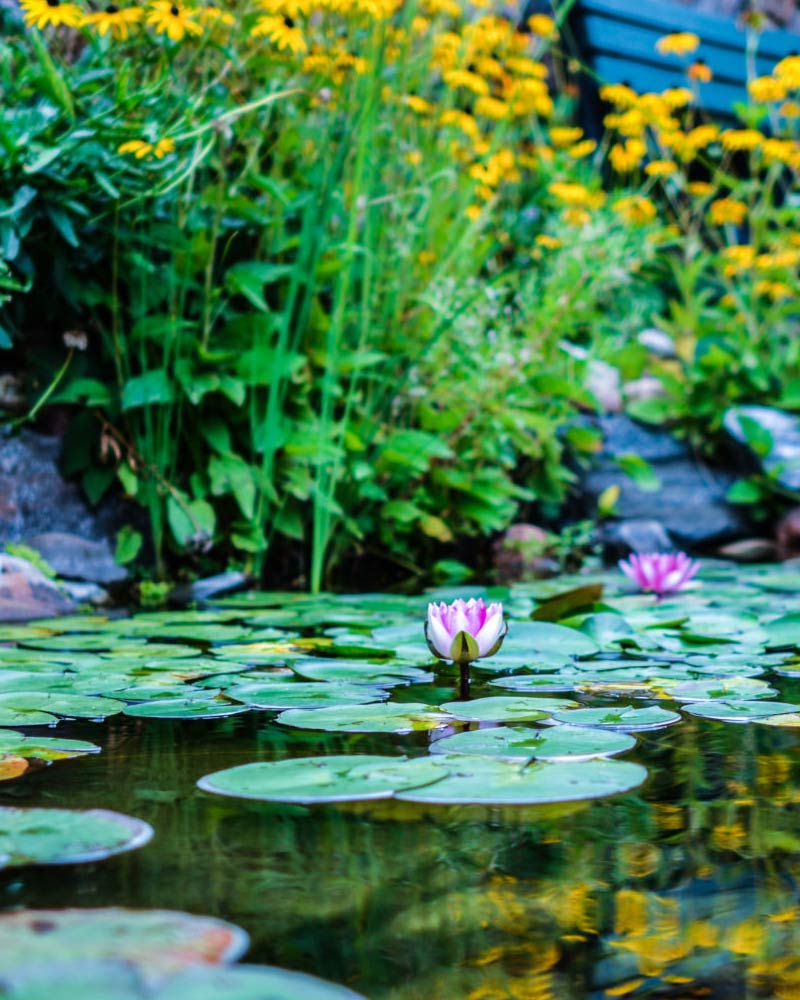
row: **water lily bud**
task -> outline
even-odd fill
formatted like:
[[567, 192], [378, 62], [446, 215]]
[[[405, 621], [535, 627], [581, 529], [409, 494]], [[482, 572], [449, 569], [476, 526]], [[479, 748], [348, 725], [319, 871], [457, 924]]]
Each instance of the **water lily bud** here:
[[464, 666], [477, 659], [493, 655], [500, 647], [507, 631], [507, 626], [503, 619], [502, 604], [494, 602], [487, 607], [483, 599], [458, 600], [449, 605], [443, 602], [429, 604], [425, 626], [425, 636], [431, 651], [440, 658], [450, 660]]

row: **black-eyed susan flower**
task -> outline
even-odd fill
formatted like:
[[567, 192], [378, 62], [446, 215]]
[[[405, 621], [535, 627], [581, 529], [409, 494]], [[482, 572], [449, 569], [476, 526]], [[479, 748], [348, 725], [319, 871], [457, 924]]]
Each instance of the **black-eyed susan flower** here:
[[709, 207], [709, 220], [712, 225], [719, 225], [730, 224], [739, 225], [746, 219], [748, 209], [746, 203], [730, 198], [716, 199]]
[[489, 86], [485, 79], [472, 70], [468, 68], [466, 69], [453, 69], [445, 72], [444, 77], [445, 84], [453, 89], [464, 88], [479, 96], [485, 95], [489, 93]]
[[645, 167], [645, 172], [648, 176], [657, 177], [665, 177], [674, 174], [678, 169], [678, 165], [673, 160], [657, 159], [648, 163]]
[[609, 155], [609, 159], [614, 169], [619, 173], [626, 173], [635, 169], [640, 163], [646, 152], [645, 143], [638, 139], [629, 139], [623, 144], [619, 143], [612, 146]]
[[629, 108], [634, 106], [638, 100], [638, 96], [634, 90], [623, 82], [622, 84], [611, 84], [601, 87], [599, 94], [603, 101], [613, 105], [618, 108]]
[[295, 54], [301, 54], [307, 52], [307, 45], [301, 29], [292, 17], [285, 15], [266, 15], [259, 18], [251, 32], [253, 38], [263, 37], [269, 40], [280, 51], [288, 51]]
[[770, 76], [762, 76], [751, 80], [748, 84], [748, 91], [752, 100], [758, 103], [770, 103], [779, 101], [786, 97], [787, 91], [786, 85], [781, 79]]
[[107, 6], [104, 10], [90, 13], [85, 16], [84, 23], [94, 28], [101, 37], [110, 32], [115, 39], [120, 40], [128, 39], [131, 29], [140, 23], [144, 15], [144, 9], [136, 7], [120, 7], [112, 3]]
[[788, 90], [795, 90], [800, 89], [800, 56], [796, 55], [791, 55], [786, 57], [776, 64], [773, 71], [774, 75], [785, 85]]
[[58, 0], [20, 0], [20, 4], [24, 12], [26, 23], [41, 29], [49, 25], [75, 27], [79, 26], [83, 20], [83, 13], [77, 4], [67, 2], [63, 3]]
[[713, 72], [709, 66], [702, 60], [697, 60], [690, 65], [687, 70], [687, 76], [691, 81], [701, 83], [709, 83], [713, 78]]
[[179, 5], [168, 0], [154, 0], [146, 16], [146, 22], [154, 28], [157, 33], [167, 35], [171, 41], [179, 42], [188, 35], [198, 36], [202, 34], [202, 28], [195, 20], [197, 13], [195, 9]]
[[117, 148], [117, 153], [134, 155], [136, 159], [161, 159], [175, 150], [175, 141], [170, 138], [163, 138], [154, 143], [139, 139], [126, 141]]
[[583, 129], [579, 127], [563, 126], [552, 126], [549, 131], [550, 139], [553, 145], [558, 148], [563, 148], [571, 146], [582, 139], [584, 134]]
[[627, 222], [633, 224], [644, 224], [654, 221], [657, 215], [656, 205], [649, 199], [640, 195], [632, 195], [618, 199], [612, 206], [613, 210]]
[[696, 34], [689, 32], [677, 32], [659, 38], [656, 43], [656, 48], [659, 53], [663, 55], [676, 55], [681, 56], [694, 52], [698, 47], [700, 43], [700, 38]]
[[527, 23], [530, 30], [533, 34], [543, 38], [551, 38], [556, 32], [556, 25], [554, 19], [545, 14], [535, 14], [529, 18]]
[[722, 132], [721, 137], [721, 142], [724, 149], [732, 152], [753, 150], [760, 146], [764, 140], [764, 136], [758, 129], [730, 129]]
[[501, 120], [507, 117], [510, 109], [507, 103], [489, 95], [485, 95], [478, 98], [475, 105], [475, 115], [481, 116], [495, 120]]

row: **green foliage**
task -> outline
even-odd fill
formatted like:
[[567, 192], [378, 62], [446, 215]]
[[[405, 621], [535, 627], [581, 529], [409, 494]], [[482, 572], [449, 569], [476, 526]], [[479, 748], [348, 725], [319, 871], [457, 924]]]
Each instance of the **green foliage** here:
[[21, 543], [7, 542], [4, 546], [4, 550], [7, 555], [25, 560], [30, 563], [45, 576], [50, 579], [57, 579], [58, 574], [36, 549]]

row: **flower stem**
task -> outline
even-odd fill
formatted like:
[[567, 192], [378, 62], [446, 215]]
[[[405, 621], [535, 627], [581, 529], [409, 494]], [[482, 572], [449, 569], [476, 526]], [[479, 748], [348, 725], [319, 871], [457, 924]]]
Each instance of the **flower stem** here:
[[466, 701], [470, 699], [470, 681], [469, 664], [459, 664], [460, 677], [459, 684], [459, 700]]

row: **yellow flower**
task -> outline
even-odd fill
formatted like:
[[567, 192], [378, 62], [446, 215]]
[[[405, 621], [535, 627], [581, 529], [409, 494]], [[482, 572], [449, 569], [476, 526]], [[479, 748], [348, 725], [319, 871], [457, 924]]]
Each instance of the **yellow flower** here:
[[258, 19], [251, 32], [252, 38], [264, 37], [274, 44], [279, 51], [289, 51], [295, 54], [300, 54], [307, 51], [307, 45], [301, 30], [290, 16], [264, 15]]
[[458, 128], [466, 135], [475, 142], [479, 138], [480, 132], [478, 125], [474, 118], [466, 112], [456, 109], [450, 109], [443, 112], [440, 117], [440, 124], [444, 126], [452, 125]]
[[138, 159], [151, 158], [152, 155], [157, 159], [162, 159], [169, 153], [174, 151], [175, 147], [175, 143], [173, 139], [169, 138], [165, 138], [153, 143], [148, 142], [145, 140], [130, 140], [123, 143], [118, 147], [117, 152], [124, 154], [132, 154]]
[[721, 141], [724, 149], [731, 151], [750, 151], [762, 144], [764, 137], [760, 131], [755, 129], [730, 129], [722, 132]]
[[462, 12], [460, 4], [454, 0], [423, 0], [422, 8], [427, 15], [433, 17], [440, 15], [456, 18], [460, 17]]
[[567, 151], [568, 155], [574, 159], [580, 159], [593, 153], [597, 147], [596, 141], [592, 139], [586, 139], [570, 147]]
[[551, 141], [554, 146], [558, 148], [567, 147], [579, 141], [583, 136], [583, 129], [578, 127], [565, 127], [553, 126], [549, 132]]
[[480, 96], [475, 104], [475, 114], [495, 120], [501, 120], [507, 116], [509, 111], [509, 105], [505, 102], [490, 96]]
[[412, 150], [405, 154], [406, 161], [412, 166], [419, 166], [422, 162], [422, 153], [418, 150]]
[[634, 224], [645, 224], [653, 221], [657, 215], [656, 207], [650, 199], [639, 195], [632, 195], [617, 200], [613, 205], [613, 210], [624, 218], [626, 222]]
[[646, 152], [645, 143], [638, 139], [629, 139], [623, 144], [614, 144], [609, 153], [609, 159], [614, 169], [619, 173], [630, 172], [639, 165]]
[[796, 55], [790, 55], [781, 60], [774, 68], [773, 73], [788, 89], [793, 90], [800, 89], [800, 56]]
[[781, 100], [786, 96], [786, 87], [783, 81], [771, 76], [762, 76], [751, 80], [748, 84], [748, 91], [751, 98], [758, 103], [769, 103]]
[[710, 67], [702, 60], [697, 60], [690, 65], [687, 70], [687, 75], [690, 80], [695, 82], [706, 83], [710, 82], [713, 78], [713, 73]]
[[712, 194], [715, 189], [713, 184], [705, 181], [694, 181], [687, 184], [687, 191], [691, 194], [697, 197], [706, 197]]
[[645, 166], [645, 173], [654, 177], [663, 177], [673, 175], [678, 169], [678, 165], [672, 160], [658, 159], [652, 161]]
[[196, 15], [196, 10], [182, 7], [170, 0], [153, 0], [151, 8], [147, 14], [146, 20], [147, 24], [152, 26], [158, 34], [166, 34], [172, 41], [179, 42], [187, 35], [193, 35], [198, 36], [202, 34], [202, 28], [193, 20]]
[[482, 210], [481, 205], [471, 205], [466, 208], [465, 213], [468, 219], [473, 222], [480, 218]]
[[528, 77], [519, 79], [513, 82], [505, 95], [511, 103], [514, 115], [526, 115], [534, 113], [541, 117], [546, 118], [551, 115], [554, 107], [552, 98], [545, 83], [538, 79]]
[[26, 23], [41, 29], [49, 25], [65, 25], [69, 27], [76, 27], [82, 23], [83, 13], [78, 5], [70, 2], [62, 3], [58, 0], [20, 0], [20, 4], [25, 14]]
[[555, 181], [548, 184], [548, 191], [556, 198], [565, 204], [572, 205], [586, 205], [590, 199], [591, 194], [585, 186], [576, 183]]
[[589, 223], [592, 217], [589, 212], [582, 208], [572, 206], [564, 209], [562, 216], [565, 223], [577, 227], [581, 227]]
[[797, 159], [800, 154], [800, 147], [795, 141], [787, 139], [768, 138], [764, 140], [762, 148], [762, 154], [765, 162], [768, 163], [780, 162], [789, 165], [793, 164]]
[[125, 40], [129, 37], [131, 28], [138, 24], [144, 16], [144, 9], [133, 7], [120, 8], [111, 3], [104, 10], [87, 14], [84, 19], [84, 23], [95, 27], [100, 37], [104, 36], [110, 31], [113, 37], [118, 40]]
[[793, 101], [786, 101], [781, 106], [779, 110], [782, 116], [786, 118], [792, 119], [800, 117], [800, 103]]
[[409, 107], [414, 112], [421, 115], [429, 113], [432, 109], [431, 103], [415, 94], [405, 95], [402, 99], [402, 103]]
[[546, 65], [523, 56], [509, 56], [505, 61], [506, 68], [509, 72], [517, 74], [521, 76], [530, 76], [543, 80], [547, 79], [549, 73]]
[[716, 199], [709, 207], [709, 216], [710, 222], [714, 225], [721, 225], [729, 223], [737, 225], [742, 223], [747, 215], [747, 204], [730, 198]]
[[718, 139], [720, 132], [719, 128], [711, 123], [697, 126], [687, 133], [686, 137], [692, 149], [698, 151], [706, 147]]
[[625, 84], [612, 84], [603, 86], [600, 90], [599, 93], [602, 100], [619, 108], [625, 108], [634, 106], [638, 99], [638, 94]]
[[671, 54], [680, 56], [694, 52], [698, 47], [700, 43], [700, 39], [696, 34], [688, 32], [678, 32], [661, 37], [656, 43], [656, 48], [659, 53], [663, 55]]
[[674, 110], [687, 106], [694, 98], [694, 94], [688, 88], [682, 87], [674, 87], [666, 90], [660, 95], [661, 99], [669, 110]]
[[198, 14], [200, 21], [203, 25], [221, 25], [227, 27], [232, 27], [236, 22], [234, 15], [228, 11], [224, 11], [217, 7], [212, 6], [202, 7], [198, 10]]
[[561, 240], [548, 234], [540, 234], [536, 236], [535, 241], [537, 245], [550, 249], [559, 249], [562, 245]]
[[456, 88], [463, 87], [480, 96], [485, 95], [489, 93], [489, 87], [486, 81], [479, 75], [469, 68], [467, 69], [454, 69], [444, 73], [443, 80], [449, 87]]
[[556, 27], [554, 19], [544, 14], [535, 14], [528, 19], [528, 26], [531, 32], [539, 37], [548, 38], [554, 35], [556, 31]]

